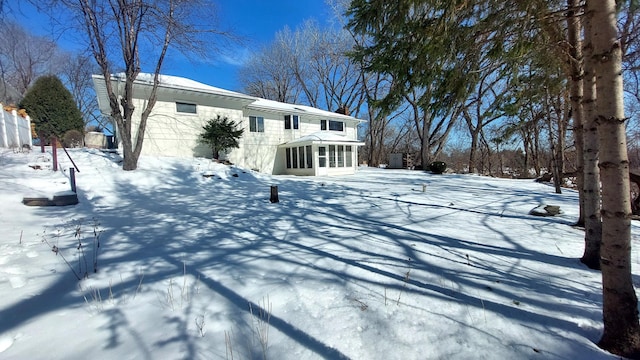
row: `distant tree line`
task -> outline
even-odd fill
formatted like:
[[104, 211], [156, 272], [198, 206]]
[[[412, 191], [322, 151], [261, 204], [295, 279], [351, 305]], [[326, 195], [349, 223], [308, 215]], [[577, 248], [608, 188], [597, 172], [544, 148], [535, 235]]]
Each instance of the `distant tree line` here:
[[[345, 105], [353, 115], [369, 121], [360, 130], [366, 145], [360, 149], [361, 162], [373, 166], [388, 163], [390, 153], [411, 153], [419, 164], [439, 160], [447, 161], [450, 156], [465, 151], [467, 159], [459, 170], [490, 175], [501, 175], [494, 159], [519, 149], [522, 153], [522, 175], [539, 176], [543, 171], [555, 172], [561, 186], [563, 174], [574, 174], [578, 169], [573, 154], [582, 149], [576, 149], [570, 90], [571, 63], [565, 16], [567, 5], [561, 2], [502, 5], [485, 2], [494, 8], [484, 17], [474, 10], [466, 10], [455, 15], [457, 19], [478, 22], [474, 27], [454, 27], [457, 32], [448, 38], [441, 36], [444, 23], [432, 22], [430, 28], [401, 19], [403, 26], [416, 26], [414, 36], [404, 36], [401, 42], [394, 41], [392, 30], [387, 24], [385, 33], [377, 33], [374, 24], [366, 32], [358, 31], [353, 20], [358, 1], [349, 9], [350, 1], [332, 0], [334, 16], [325, 27], [312, 19], [295, 29], [285, 28], [278, 32], [272, 42], [262, 46], [241, 69], [240, 79], [246, 93], [274, 100], [306, 104], [332, 111]], [[639, 18], [638, 8], [622, 2], [618, 8], [619, 24], [625, 46], [623, 61], [626, 72], [625, 92], [629, 100], [627, 109], [637, 109], [640, 102], [638, 77], [634, 75], [640, 65], [635, 34]], [[404, 14], [408, 4], [421, 3], [401, 1], [389, 6], [398, 14]], [[499, 13], [512, 15], [491, 17]], [[397, 61], [404, 56], [408, 61]]]
[[62, 50], [52, 38], [33, 34], [19, 24], [4, 16], [0, 24], [0, 101], [5, 105], [19, 105], [27, 93], [40, 78], [54, 76], [60, 80], [72, 97], [72, 105], [80, 111], [82, 123], [76, 130], [82, 132], [85, 126], [91, 123], [100, 128], [104, 128], [107, 124], [103, 120], [98, 112], [97, 101], [92, 85], [91, 74], [94, 73], [95, 67], [88, 57], [82, 54], [75, 54]]

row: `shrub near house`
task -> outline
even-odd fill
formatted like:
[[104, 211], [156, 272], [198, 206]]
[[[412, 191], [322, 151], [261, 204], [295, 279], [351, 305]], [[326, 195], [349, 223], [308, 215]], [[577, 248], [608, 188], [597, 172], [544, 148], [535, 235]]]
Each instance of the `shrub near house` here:
[[437, 174], [441, 174], [445, 171], [447, 166], [445, 162], [439, 161], [435, 161], [437, 162], [433, 162], [429, 165], [429, 169], [432, 173]]

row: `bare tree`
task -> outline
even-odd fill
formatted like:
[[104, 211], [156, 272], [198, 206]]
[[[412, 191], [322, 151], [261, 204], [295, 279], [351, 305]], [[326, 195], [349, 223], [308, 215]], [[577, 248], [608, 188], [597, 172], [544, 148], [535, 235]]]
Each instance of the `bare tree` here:
[[285, 32], [277, 34], [274, 42], [263, 47], [259, 52], [255, 53], [243, 67], [239, 70], [239, 79], [246, 93], [255, 96], [277, 101], [289, 103], [294, 103], [298, 102], [300, 89], [289, 65], [290, 61], [290, 50], [287, 45], [286, 40], [282, 37]]
[[469, 171], [473, 173], [483, 169], [478, 168], [476, 153], [479, 147], [482, 133], [485, 127], [505, 116], [504, 112], [501, 108], [505, 99], [502, 94], [506, 92], [506, 82], [505, 82], [503, 64], [496, 63], [485, 58], [485, 63], [480, 65], [478, 71], [479, 72], [478, 81], [473, 92], [469, 96], [462, 110], [462, 117], [466, 122], [471, 138], [469, 162]]
[[[118, 138], [123, 150], [123, 170], [136, 170], [142, 147], [148, 118], [156, 103], [161, 70], [167, 53], [174, 50], [187, 54], [197, 53], [204, 57], [213, 48], [220, 35], [228, 35], [216, 29], [212, 22], [216, 20], [214, 4], [208, 1], [192, 0], [77, 0], [52, 0], [49, 8], [53, 9], [55, 15], [59, 17], [67, 15], [75, 22], [88, 43], [91, 54], [97, 63], [104, 79], [111, 112], [109, 115], [116, 125]], [[133, 95], [134, 83], [143, 69], [150, 69], [152, 86], [140, 112], [140, 118], [135, 129], [132, 121], [135, 108]], [[124, 69], [119, 77], [123, 84], [123, 91], [117, 93], [112, 83], [112, 73], [118, 69]]]
[[11, 21], [3, 21], [0, 25], [0, 68], [2, 71], [2, 78], [22, 95], [24, 95], [28, 89], [39, 76], [56, 74], [56, 70], [62, 63], [61, 53], [54, 41], [45, 37], [37, 36], [31, 34], [18, 24]]
[[357, 116], [360, 109], [365, 100], [365, 95], [362, 88], [362, 76], [360, 66], [351, 60], [346, 54], [353, 49], [355, 43], [353, 38], [346, 30], [328, 28], [322, 29], [316, 21], [308, 20], [293, 32], [286, 28], [278, 33], [276, 38], [288, 48], [289, 52], [288, 62], [289, 70], [295, 79], [300, 90], [301, 100], [313, 107], [322, 108], [332, 111], [342, 108], [348, 109], [352, 115]]
[[85, 124], [85, 128], [91, 122], [97, 123], [101, 128], [105, 128], [109, 124], [104, 124], [99, 113], [97, 99], [93, 87], [91, 75], [99, 71], [92, 58], [84, 55], [79, 55], [67, 54], [67, 59], [59, 71], [59, 75], [75, 99], [77, 107], [81, 111]]
[[438, 111], [432, 107], [423, 105], [421, 99], [432, 97], [428, 95], [425, 96], [424, 92], [429, 92], [431, 89], [412, 89], [409, 94], [405, 95], [405, 99], [408, 104], [415, 127], [416, 132], [420, 141], [420, 163], [423, 169], [426, 169], [433, 160], [437, 159], [439, 155], [443, 150], [449, 135], [455, 124], [455, 121], [458, 117], [462, 109], [461, 106], [456, 106], [443, 113]]
[[369, 105], [382, 97], [388, 91], [389, 83], [383, 74], [369, 74], [363, 71], [360, 75], [363, 82], [363, 90], [367, 101], [366, 114], [368, 121], [366, 131], [365, 143], [368, 150], [368, 155], [367, 159], [368, 165], [376, 167], [388, 161], [388, 155], [385, 144], [392, 131], [392, 122], [403, 113], [403, 110], [390, 114], [382, 109]]
[[634, 1], [621, 1], [617, 3], [619, 14], [618, 28], [623, 54], [623, 67], [625, 79], [624, 84], [625, 91], [629, 98], [628, 105], [632, 107], [637, 107], [640, 102], [640, 77], [639, 73], [640, 67], [640, 6]]

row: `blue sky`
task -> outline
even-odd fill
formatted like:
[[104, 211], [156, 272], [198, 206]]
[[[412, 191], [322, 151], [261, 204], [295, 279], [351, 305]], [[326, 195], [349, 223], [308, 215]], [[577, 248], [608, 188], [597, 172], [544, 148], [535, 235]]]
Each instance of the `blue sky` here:
[[[175, 58], [167, 60], [162, 72], [166, 74], [185, 77], [214, 86], [237, 91], [241, 91], [237, 76], [237, 71], [242, 61], [248, 57], [251, 51], [272, 40], [275, 33], [287, 26], [293, 30], [305, 20], [313, 18], [322, 24], [326, 18], [331, 17], [331, 11], [323, 0], [216, 0], [224, 28], [233, 28], [235, 32], [245, 40], [243, 44], [226, 49], [225, 54], [216, 57], [213, 63], [194, 63]], [[34, 34], [47, 36], [51, 34], [51, 28], [45, 16], [37, 13], [32, 6], [22, 0], [9, 0], [9, 6], [17, 21], [21, 23]], [[68, 41], [59, 41], [59, 45], [66, 50], [78, 49], [78, 45]]]

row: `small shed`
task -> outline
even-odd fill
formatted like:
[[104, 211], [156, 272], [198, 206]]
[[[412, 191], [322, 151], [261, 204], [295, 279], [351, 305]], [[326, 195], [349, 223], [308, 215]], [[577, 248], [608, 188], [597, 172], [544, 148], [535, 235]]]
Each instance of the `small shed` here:
[[87, 132], [85, 135], [85, 146], [89, 148], [95, 148], [102, 149], [107, 148], [107, 140], [105, 135], [101, 132]]
[[413, 160], [413, 156], [408, 153], [391, 153], [389, 159], [389, 163], [388, 168], [395, 169], [413, 169], [414, 165]]

